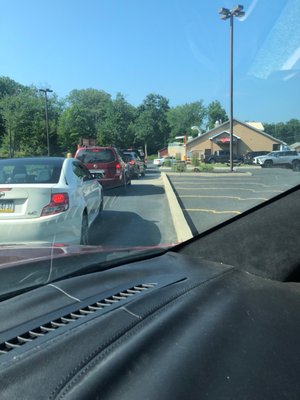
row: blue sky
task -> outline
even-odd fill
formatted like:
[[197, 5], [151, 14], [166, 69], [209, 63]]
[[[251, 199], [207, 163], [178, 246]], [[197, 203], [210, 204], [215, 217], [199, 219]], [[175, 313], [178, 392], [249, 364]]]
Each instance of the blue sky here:
[[[114, 97], [120, 91], [132, 105], [138, 106], [149, 93], [157, 93], [168, 98], [171, 106], [202, 100], [206, 106], [213, 100], [219, 100], [229, 113], [229, 21], [221, 21], [217, 12], [221, 7], [232, 8], [238, 2], [226, 0], [28, 0], [0, 0], [0, 75], [9, 77], [22, 84], [49, 87], [60, 97], [65, 97], [73, 89], [95, 88], [109, 93]], [[234, 114], [237, 119], [270, 122], [286, 121], [292, 118], [300, 119], [300, 23], [300, 0], [246, 0], [240, 3], [244, 5], [246, 15], [241, 21], [234, 19]]]

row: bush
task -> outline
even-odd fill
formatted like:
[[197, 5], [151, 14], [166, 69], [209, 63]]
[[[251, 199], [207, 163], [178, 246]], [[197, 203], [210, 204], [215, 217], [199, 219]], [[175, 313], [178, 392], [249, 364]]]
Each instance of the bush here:
[[197, 155], [196, 154], [192, 154], [191, 163], [194, 167], [198, 167], [200, 165], [200, 161]]
[[185, 172], [186, 170], [186, 164], [184, 162], [181, 162], [173, 164], [172, 169], [175, 172]]
[[214, 166], [210, 164], [201, 164], [199, 168], [201, 172], [212, 172], [214, 168]]

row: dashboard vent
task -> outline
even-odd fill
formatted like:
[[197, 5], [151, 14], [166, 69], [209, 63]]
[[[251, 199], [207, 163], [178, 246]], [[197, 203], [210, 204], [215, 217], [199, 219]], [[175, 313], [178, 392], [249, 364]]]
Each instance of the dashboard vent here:
[[64, 327], [73, 322], [99, 312], [113, 307], [119, 305], [120, 302], [125, 302], [137, 295], [148, 290], [156, 287], [158, 283], [144, 283], [121, 291], [113, 295], [94, 302], [83, 307], [52, 320], [35, 328], [31, 329], [24, 333], [13, 337], [0, 343], [0, 356], [6, 354], [15, 349], [22, 347], [23, 345], [31, 342], [38, 338], [42, 337], [60, 328]]

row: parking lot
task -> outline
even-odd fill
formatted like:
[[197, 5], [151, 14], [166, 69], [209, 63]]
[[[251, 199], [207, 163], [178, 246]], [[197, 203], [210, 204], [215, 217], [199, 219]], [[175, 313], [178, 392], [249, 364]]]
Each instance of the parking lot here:
[[[259, 168], [245, 168], [233, 173], [228, 173], [223, 170], [213, 173], [173, 173], [170, 168], [164, 170], [154, 165], [149, 165], [145, 177], [138, 180], [133, 180], [131, 185], [124, 191], [119, 189], [105, 191], [104, 211], [93, 226], [91, 230], [91, 245], [107, 245], [119, 247], [136, 246], [149, 246], [166, 245], [183, 241], [188, 239], [193, 235], [203, 232], [260, 204], [300, 183], [300, 174], [291, 170], [282, 168], [263, 169]], [[174, 197], [170, 199], [170, 194]]]
[[193, 234], [200, 233], [253, 207], [263, 202], [268, 200], [300, 182], [300, 175], [288, 169], [281, 168], [265, 169], [245, 168], [239, 172], [229, 173], [185, 173], [181, 174], [169, 172], [167, 174], [172, 185], [180, 205]]

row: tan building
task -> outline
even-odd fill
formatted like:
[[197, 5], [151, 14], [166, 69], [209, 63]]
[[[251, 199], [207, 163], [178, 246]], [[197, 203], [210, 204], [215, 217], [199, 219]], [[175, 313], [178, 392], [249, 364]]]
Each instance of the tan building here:
[[[286, 145], [285, 143], [269, 135], [261, 129], [257, 129], [253, 123], [244, 123], [235, 119], [234, 118], [233, 131], [233, 153], [239, 156], [245, 155], [248, 151], [270, 151], [283, 149]], [[229, 150], [230, 140], [230, 123], [228, 121], [199, 136], [187, 142], [187, 152], [191, 157], [195, 155], [201, 160], [206, 155], [214, 154], [218, 150]]]
[[289, 146], [291, 150], [296, 150], [294, 151], [300, 152], [300, 142], [297, 142]]

